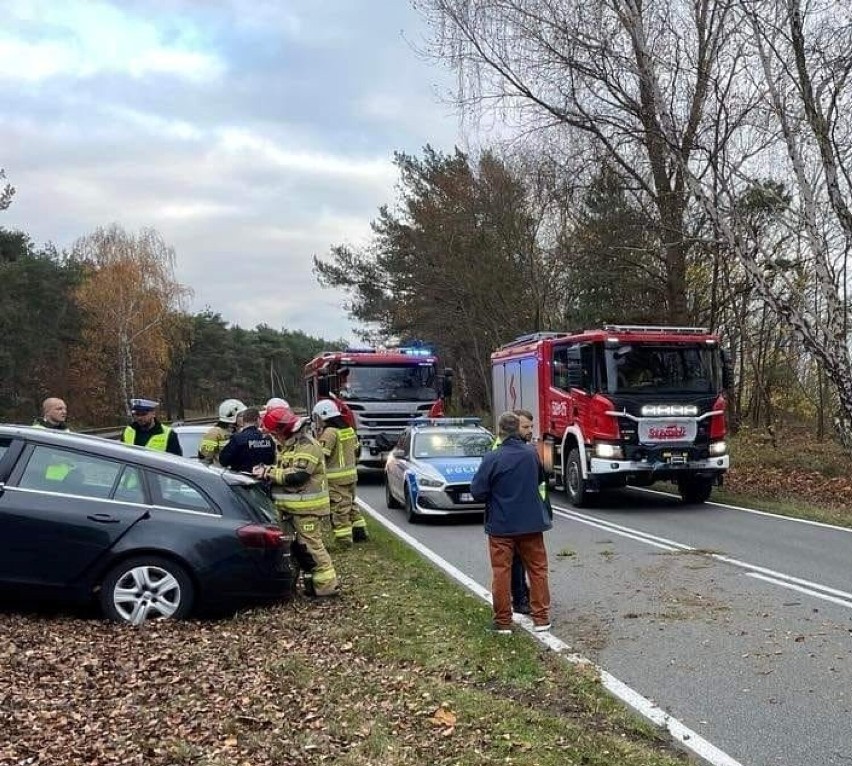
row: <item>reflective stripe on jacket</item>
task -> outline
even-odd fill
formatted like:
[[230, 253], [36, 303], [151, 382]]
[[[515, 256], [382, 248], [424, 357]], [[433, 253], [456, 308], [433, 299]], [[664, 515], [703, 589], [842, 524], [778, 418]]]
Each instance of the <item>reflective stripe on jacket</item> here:
[[329, 484], [342, 485], [348, 485], [354, 483], [357, 479], [356, 457], [357, 449], [357, 437], [355, 431], [350, 427], [340, 429], [329, 426], [320, 433], [319, 441], [322, 447], [326, 462], [326, 474]]
[[[302, 432], [292, 441], [281, 446], [277, 453], [275, 466], [268, 471], [266, 478], [271, 482], [272, 495], [279, 512], [289, 514], [305, 514], [325, 516], [330, 515], [330, 505], [323, 450], [320, 444], [308, 434]], [[288, 475], [304, 472], [309, 473], [309, 479], [299, 487], [284, 486], [285, 479]]]
[[215, 425], [205, 432], [200, 442], [198, 450], [199, 457], [206, 463], [213, 463], [218, 462], [219, 456], [222, 449], [229, 441], [231, 437], [231, 431], [224, 428], [218, 425]]

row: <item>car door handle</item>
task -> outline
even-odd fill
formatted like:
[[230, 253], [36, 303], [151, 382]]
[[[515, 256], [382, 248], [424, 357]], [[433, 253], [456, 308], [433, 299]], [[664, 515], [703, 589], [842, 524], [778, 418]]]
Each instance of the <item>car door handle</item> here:
[[112, 523], [119, 523], [120, 519], [105, 513], [98, 514], [87, 515], [87, 519], [99, 523], [111, 524]]

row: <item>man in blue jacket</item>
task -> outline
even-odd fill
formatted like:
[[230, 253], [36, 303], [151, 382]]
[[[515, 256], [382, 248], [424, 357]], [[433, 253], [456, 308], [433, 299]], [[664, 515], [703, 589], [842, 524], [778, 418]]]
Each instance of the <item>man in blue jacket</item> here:
[[551, 528], [552, 523], [544, 501], [539, 493], [540, 465], [536, 451], [520, 436], [520, 418], [515, 412], [504, 412], [498, 420], [498, 436], [501, 446], [485, 455], [472, 481], [471, 492], [475, 499], [485, 503], [485, 531], [488, 536], [489, 553], [492, 571], [493, 631], [503, 634], [512, 632], [511, 572], [513, 555], [516, 550], [522, 559], [529, 581], [531, 615], [536, 633], [550, 630], [550, 597], [548, 579], [548, 564], [543, 532]]

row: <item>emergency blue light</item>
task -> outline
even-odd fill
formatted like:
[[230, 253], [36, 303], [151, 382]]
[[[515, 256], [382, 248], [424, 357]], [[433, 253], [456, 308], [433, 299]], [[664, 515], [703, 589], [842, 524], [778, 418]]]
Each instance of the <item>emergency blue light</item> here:
[[481, 418], [477, 417], [437, 417], [433, 418], [427, 417], [419, 417], [410, 421], [411, 425], [421, 426], [425, 425], [432, 426], [448, 426], [471, 425], [481, 425]]
[[433, 352], [429, 349], [420, 347], [401, 347], [395, 350], [401, 354], [412, 356], [431, 356]]

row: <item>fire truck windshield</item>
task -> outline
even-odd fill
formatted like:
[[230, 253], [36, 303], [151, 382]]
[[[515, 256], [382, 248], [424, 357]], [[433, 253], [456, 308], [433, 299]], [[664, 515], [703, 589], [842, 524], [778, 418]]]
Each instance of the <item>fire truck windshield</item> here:
[[373, 401], [433, 401], [439, 398], [435, 365], [428, 363], [419, 363], [412, 365], [365, 366], [359, 365], [349, 367], [340, 391], [341, 398], [350, 400]]
[[606, 389], [609, 393], [636, 394], [654, 392], [711, 394], [719, 391], [721, 371], [719, 352], [717, 346], [679, 344], [675, 345], [656, 345], [648, 343], [632, 343], [613, 348], [607, 348], [605, 353], [606, 375]]

